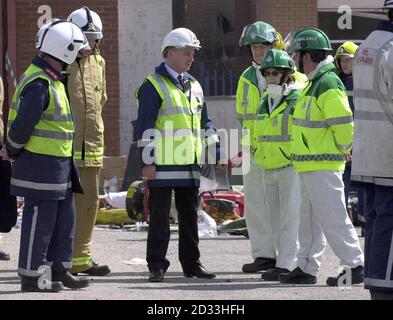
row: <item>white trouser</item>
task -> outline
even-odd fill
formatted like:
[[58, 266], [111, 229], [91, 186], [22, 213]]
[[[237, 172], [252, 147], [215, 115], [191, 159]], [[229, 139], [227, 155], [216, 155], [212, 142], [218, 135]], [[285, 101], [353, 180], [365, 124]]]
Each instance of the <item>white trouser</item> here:
[[296, 267], [297, 258], [296, 257], [299, 247], [298, 234], [300, 215], [300, 178], [291, 165], [286, 167], [272, 170], [265, 170], [264, 180], [265, 184], [265, 198], [268, 211], [271, 221], [274, 244], [277, 254], [276, 267], [287, 269], [291, 271]]
[[244, 173], [243, 179], [245, 202], [245, 215], [248, 233], [251, 245], [251, 254], [254, 259], [259, 257], [276, 259], [272, 236], [271, 222], [266, 208], [264, 196], [264, 183], [263, 181], [264, 171], [255, 161], [254, 157], [243, 151], [243, 161], [250, 161], [250, 167], [249, 171]]
[[299, 232], [300, 249], [298, 255], [298, 266], [305, 272], [315, 276], [319, 270], [322, 255], [326, 245], [326, 239], [335, 254], [340, 260], [340, 264], [352, 268], [364, 264], [364, 257], [355, 228], [353, 226], [348, 216], [345, 204], [344, 191], [344, 187], [342, 179], [342, 172], [336, 171], [316, 171], [300, 173], [302, 184], [301, 189], [303, 200]]

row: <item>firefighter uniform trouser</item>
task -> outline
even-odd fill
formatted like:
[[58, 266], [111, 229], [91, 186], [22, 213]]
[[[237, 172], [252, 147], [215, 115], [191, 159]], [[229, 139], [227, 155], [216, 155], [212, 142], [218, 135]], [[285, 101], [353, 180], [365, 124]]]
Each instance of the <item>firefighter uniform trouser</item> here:
[[342, 172], [336, 171], [316, 171], [312, 172], [304, 172], [300, 173], [302, 183], [301, 187], [302, 203], [300, 216], [299, 237], [300, 248], [298, 255], [298, 266], [306, 273], [316, 276], [320, 268], [321, 260], [327, 241], [335, 254], [340, 260], [341, 265], [353, 268], [364, 264], [364, 257], [355, 228], [353, 226], [347, 213], [344, 196], [344, 187], [342, 179]]
[[277, 255], [276, 267], [287, 269], [291, 271], [296, 267], [297, 258], [296, 257], [299, 246], [298, 237], [298, 233], [300, 214], [300, 178], [291, 165], [286, 167], [272, 170], [265, 170], [264, 180], [265, 184], [266, 204], [272, 224], [273, 237]]
[[267, 208], [265, 203], [264, 178], [264, 169], [257, 164], [253, 156], [248, 153], [243, 152], [243, 168], [247, 167], [244, 163], [249, 160], [250, 167], [248, 172], [243, 172], [244, 195], [245, 199], [245, 218], [251, 246], [251, 254], [253, 258], [267, 258], [276, 259], [271, 223]]
[[52, 271], [62, 271], [71, 269], [72, 253], [72, 245], [74, 232], [75, 218], [75, 209], [72, 192], [65, 200], [39, 200], [24, 198], [25, 206], [23, 212], [18, 271], [18, 275], [32, 277], [40, 277], [43, 273], [42, 268], [46, 266], [51, 266]]
[[86, 271], [92, 267], [92, 263], [91, 242], [93, 229], [95, 225], [98, 206], [99, 202], [98, 198], [99, 192], [99, 177], [100, 167], [80, 167], [80, 176], [82, 185], [85, 193], [83, 194], [75, 194], [76, 216], [75, 236], [73, 250], [72, 269], [72, 273], [76, 273]]
[[365, 218], [366, 222], [365, 229], [365, 268], [364, 272], [365, 278], [365, 288], [380, 291], [388, 291], [393, 292], [393, 186], [365, 185], [364, 189], [365, 195]]

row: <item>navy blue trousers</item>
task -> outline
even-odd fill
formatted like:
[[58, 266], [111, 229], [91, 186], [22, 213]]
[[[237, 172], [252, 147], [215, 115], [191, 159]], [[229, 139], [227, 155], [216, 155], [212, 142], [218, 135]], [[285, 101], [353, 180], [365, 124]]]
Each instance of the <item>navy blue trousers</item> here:
[[175, 202], [178, 213], [179, 227], [179, 259], [184, 272], [191, 272], [195, 267], [200, 265], [200, 254], [198, 246], [199, 241], [198, 232], [198, 215], [197, 213], [199, 200], [198, 195], [199, 188], [183, 187], [168, 187], [164, 188], [150, 188], [149, 192], [149, 206], [150, 214], [147, 244], [147, 255], [146, 253], [149, 271], [162, 269], [165, 273], [171, 263], [166, 258], [170, 237], [169, 212], [170, 214], [172, 195], [172, 188], [175, 192]]
[[52, 271], [62, 271], [71, 269], [72, 259], [72, 250], [74, 233], [75, 217], [75, 209], [72, 192], [65, 200], [38, 200], [25, 198], [25, 205], [23, 213], [20, 248], [19, 259], [18, 274], [22, 276], [39, 277], [42, 273], [38, 271], [40, 267], [48, 265], [51, 266]]
[[393, 187], [374, 185], [368, 185], [364, 187], [365, 201], [365, 218], [366, 222], [365, 229], [365, 288], [382, 291], [393, 291]]

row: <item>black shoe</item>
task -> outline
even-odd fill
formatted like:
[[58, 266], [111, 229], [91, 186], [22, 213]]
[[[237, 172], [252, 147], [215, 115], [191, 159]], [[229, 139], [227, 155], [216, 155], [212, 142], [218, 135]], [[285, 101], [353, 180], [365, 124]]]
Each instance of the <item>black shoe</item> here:
[[256, 258], [253, 263], [245, 264], [243, 265], [242, 270], [245, 273], [255, 273], [259, 271], [269, 270], [270, 269], [275, 268], [276, 263], [276, 259], [266, 258]]
[[279, 279], [280, 283], [291, 284], [316, 284], [317, 282], [317, 277], [306, 273], [302, 271], [298, 266], [296, 269], [289, 273], [282, 273], [279, 275]]
[[370, 289], [371, 300], [393, 300], [393, 291], [384, 291], [374, 290]]
[[289, 273], [291, 272], [287, 269], [281, 268], [272, 268], [262, 273], [261, 278], [266, 281], [278, 281], [279, 279], [279, 275], [283, 273]]
[[77, 277], [73, 276], [70, 272], [66, 271], [60, 271], [62, 272], [56, 271], [52, 271], [52, 280], [55, 281], [59, 281], [66, 287], [72, 289], [79, 289], [88, 287], [90, 285], [90, 281], [88, 278], [84, 277]]
[[164, 280], [164, 278], [165, 272], [161, 269], [157, 270], [151, 270], [150, 273], [149, 278], [149, 282], [163, 282]]
[[198, 277], [196, 278], [212, 279], [216, 277], [216, 275], [215, 274], [207, 272], [203, 266], [198, 266], [193, 269], [188, 271], [184, 271], [184, 276], [187, 278]]
[[0, 261], [8, 261], [10, 260], [10, 256], [9, 254], [5, 252], [0, 250]]
[[23, 276], [21, 278], [21, 291], [24, 292], [59, 292], [63, 290], [63, 286], [61, 282], [52, 282], [48, 280], [45, 281], [45, 283], [40, 284], [39, 281], [40, 278], [36, 278]]
[[[364, 282], [364, 270], [363, 266], [357, 266], [359, 267], [352, 268], [351, 271], [351, 280], [350, 278], [351, 283], [348, 284], [349, 285], [355, 284], [359, 284]], [[339, 282], [339, 279], [343, 278], [342, 283], [344, 285], [348, 285], [347, 284], [346, 282], [347, 278], [346, 275], [347, 269], [345, 269], [336, 277], [328, 277], [325, 283], [329, 286], [338, 286]]]
[[[92, 267], [87, 270], [79, 272], [80, 273], [86, 274], [92, 276], [104, 276], [108, 275], [111, 271], [109, 267], [106, 265], [101, 265], [95, 264], [93, 263]], [[77, 275], [79, 273], [74, 274], [73, 272], [73, 275]]]

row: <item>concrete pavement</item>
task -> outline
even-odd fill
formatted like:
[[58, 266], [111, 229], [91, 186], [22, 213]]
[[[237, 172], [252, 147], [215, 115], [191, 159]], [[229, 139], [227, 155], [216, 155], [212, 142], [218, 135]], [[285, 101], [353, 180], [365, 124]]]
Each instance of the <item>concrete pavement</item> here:
[[0, 261], [0, 300], [41, 300], [45, 299], [68, 300], [158, 300], [166, 299], [177, 300], [276, 300], [284, 299], [293, 300], [316, 300], [320, 299], [337, 300], [370, 300], [369, 292], [360, 285], [356, 285], [346, 289], [326, 287], [325, 282], [327, 277], [338, 273], [338, 261], [329, 247], [325, 252], [323, 259], [321, 271], [316, 285], [283, 285], [276, 282], [265, 282], [260, 278], [260, 274], [245, 274], [241, 272], [242, 265], [251, 261], [249, 240], [241, 236], [231, 236], [221, 235], [215, 238], [206, 238], [200, 240], [201, 261], [208, 270], [217, 273], [217, 278], [212, 280], [192, 279], [184, 278], [177, 257], [178, 236], [173, 232], [168, 252], [168, 258], [171, 262], [171, 266], [167, 273], [163, 283], [147, 283], [148, 272], [146, 266], [135, 264], [129, 265], [124, 262], [133, 259], [137, 262], [145, 258], [147, 232], [140, 232], [95, 228], [93, 240], [93, 250], [96, 260], [100, 263], [108, 264], [113, 271], [108, 277], [93, 277], [92, 284], [89, 288], [76, 291], [68, 290], [58, 293], [21, 293], [19, 279], [16, 273], [19, 245], [20, 229], [15, 229], [9, 234], [3, 235], [4, 239], [2, 248], [11, 254], [11, 262]]

